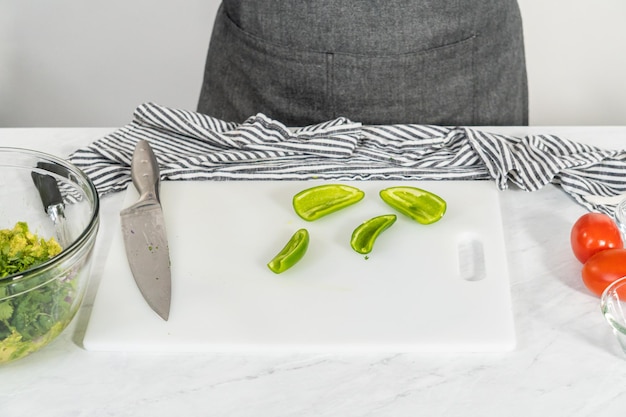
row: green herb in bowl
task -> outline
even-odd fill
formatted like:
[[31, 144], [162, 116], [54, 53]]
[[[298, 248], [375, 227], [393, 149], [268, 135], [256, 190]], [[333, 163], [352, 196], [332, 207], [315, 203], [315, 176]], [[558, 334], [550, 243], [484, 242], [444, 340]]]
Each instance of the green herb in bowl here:
[[[71, 305], [70, 301], [75, 288], [71, 281], [57, 281], [11, 297], [7, 287], [0, 285], [0, 336], [0, 362], [6, 361], [38, 349], [60, 333], [65, 328], [66, 323], [59, 322], [58, 318], [67, 316]], [[51, 259], [63, 250], [53, 237], [47, 240], [30, 232], [27, 222], [18, 222], [13, 228], [0, 230], [0, 278], [26, 271]]]

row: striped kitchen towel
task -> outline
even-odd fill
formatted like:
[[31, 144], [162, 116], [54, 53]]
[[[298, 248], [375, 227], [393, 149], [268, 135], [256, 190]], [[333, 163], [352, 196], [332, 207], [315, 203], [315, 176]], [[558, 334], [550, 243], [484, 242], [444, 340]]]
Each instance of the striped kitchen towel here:
[[141, 139], [149, 140], [159, 162], [162, 180], [295, 180], [316, 179], [349, 180], [382, 179], [405, 180], [494, 180], [500, 190], [512, 184], [526, 191], [535, 191], [550, 183], [559, 186], [576, 201], [591, 211], [598, 211], [613, 215], [617, 203], [609, 200], [597, 202], [587, 196], [613, 197], [626, 193], [626, 150], [606, 150], [550, 135], [536, 135], [519, 138], [491, 133], [467, 127], [447, 127], [427, 125], [387, 125], [367, 126], [342, 118], [315, 125], [292, 129], [259, 113], [241, 124], [225, 122], [199, 113], [147, 103], [137, 107], [131, 123], [72, 153], [68, 159], [83, 170], [93, 181], [101, 195], [125, 189], [130, 181], [130, 165], [135, 144]]

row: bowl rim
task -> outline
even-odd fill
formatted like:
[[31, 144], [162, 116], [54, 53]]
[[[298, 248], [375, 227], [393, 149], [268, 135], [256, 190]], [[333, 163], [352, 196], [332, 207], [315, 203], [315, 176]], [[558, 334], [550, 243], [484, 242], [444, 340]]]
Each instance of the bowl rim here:
[[608, 297], [610, 292], [614, 291], [614, 289], [620, 286], [626, 282], [626, 275], [624, 275], [612, 281], [603, 291], [600, 298], [604, 298]]
[[86, 227], [82, 231], [80, 235], [75, 239], [71, 243], [68, 247], [63, 249], [59, 254], [48, 260], [29, 269], [0, 278], [0, 283], [12, 282], [29, 279], [32, 276], [36, 276], [43, 272], [52, 268], [66, 259], [71, 257], [82, 247], [84, 243], [93, 233], [97, 232], [99, 225], [100, 197], [96, 188], [92, 180], [87, 176], [85, 172], [67, 160], [45, 152], [31, 149], [16, 147], [0, 147], [0, 153], [5, 154], [16, 153], [29, 155], [36, 158], [45, 159], [49, 161], [62, 166], [80, 178], [85, 183], [93, 197], [93, 212]]

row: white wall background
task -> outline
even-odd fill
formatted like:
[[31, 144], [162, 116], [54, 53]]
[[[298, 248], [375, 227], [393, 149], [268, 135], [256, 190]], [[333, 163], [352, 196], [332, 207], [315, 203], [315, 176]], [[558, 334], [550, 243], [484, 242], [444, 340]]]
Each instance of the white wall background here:
[[[212, 25], [219, 0], [185, 0], [178, 2], [163, 0], [0, 0], [0, 127], [63, 127], [86, 126], [115, 127], [128, 123], [137, 104], [150, 101], [173, 107], [195, 110], [202, 79], [202, 73]], [[626, 125], [626, 0], [519, 0], [524, 20], [530, 95], [530, 123], [534, 125]]]

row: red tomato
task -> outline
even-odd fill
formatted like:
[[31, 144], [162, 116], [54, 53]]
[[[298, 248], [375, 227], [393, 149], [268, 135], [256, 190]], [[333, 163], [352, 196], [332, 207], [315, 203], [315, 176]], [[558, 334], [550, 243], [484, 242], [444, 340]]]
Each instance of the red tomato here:
[[585, 263], [589, 258], [600, 251], [615, 248], [624, 248], [619, 229], [611, 217], [605, 214], [599, 213], [587, 213], [579, 218], [573, 226], [571, 230], [570, 240], [572, 249], [576, 257], [581, 263]]
[[626, 276], [626, 249], [609, 249], [600, 251], [591, 257], [584, 265], [582, 269], [582, 278], [584, 283], [588, 289], [597, 295], [600, 296], [606, 287], [619, 278]]

